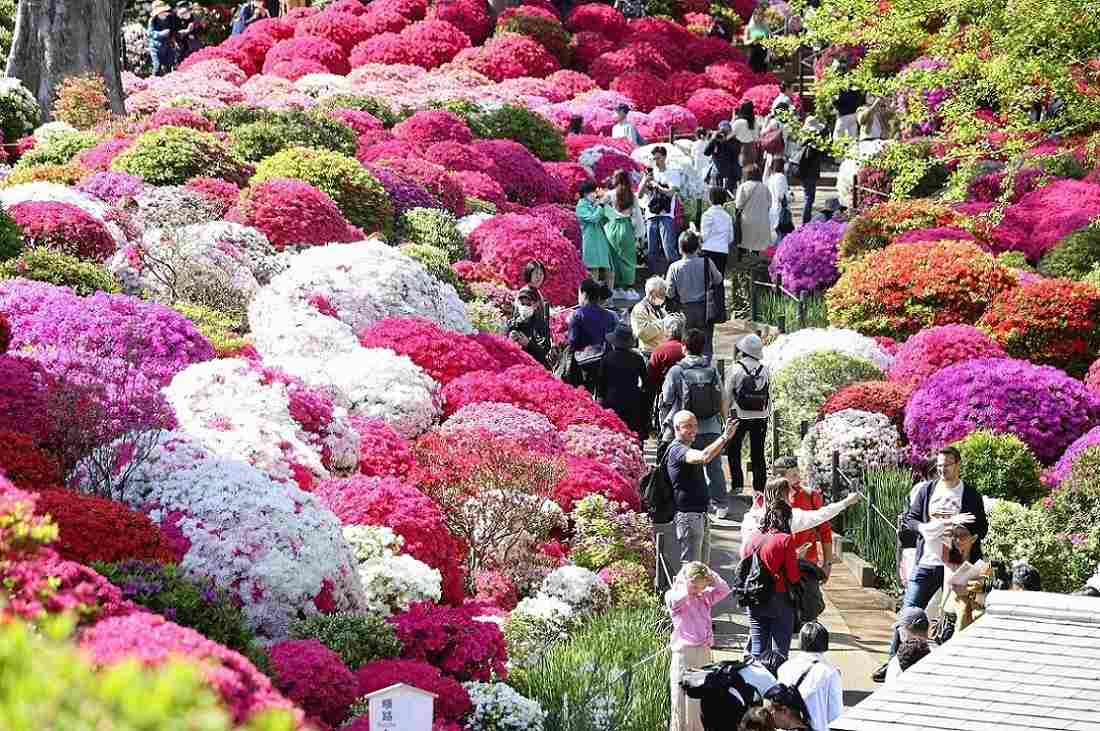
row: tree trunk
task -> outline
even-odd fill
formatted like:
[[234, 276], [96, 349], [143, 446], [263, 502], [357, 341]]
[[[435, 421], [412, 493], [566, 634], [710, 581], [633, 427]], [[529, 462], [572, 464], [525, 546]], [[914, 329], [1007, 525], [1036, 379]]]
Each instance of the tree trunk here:
[[7, 65], [7, 76], [19, 78], [37, 99], [42, 109], [44, 119], [48, 119], [59, 86], [67, 77], [82, 74], [100, 75], [105, 81], [112, 110], [120, 114], [124, 112], [120, 67], [121, 49], [121, 23], [124, 0], [19, 0], [13, 42]]

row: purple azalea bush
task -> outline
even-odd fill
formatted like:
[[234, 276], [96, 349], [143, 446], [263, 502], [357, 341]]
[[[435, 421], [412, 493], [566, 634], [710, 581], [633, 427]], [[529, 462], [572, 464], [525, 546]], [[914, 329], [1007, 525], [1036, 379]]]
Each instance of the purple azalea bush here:
[[837, 268], [837, 246], [848, 224], [836, 221], [808, 222], [784, 238], [777, 248], [769, 268], [769, 273], [774, 282], [776, 276], [782, 276], [783, 287], [796, 294], [803, 291], [824, 290], [836, 283], [839, 276]]
[[1045, 472], [1043, 476], [1043, 482], [1052, 488], [1056, 487], [1070, 475], [1076, 458], [1087, 449], [1094, 446], [1100, 445], [1100, 425], [1093, 428], [1081, 436], [1068, 447], [1054, 466]]
[[961, 362], [944, 368], [928, 378], [912, 396], [907, 404], [905, 430], [911, 443], [919, 450], [927, 453], [958, 440], [979, 429], [1015, 434], [1046, 464], [1052, 464], [1073, 441], [1100, 422], [1100, 396], [1059, 369], [1006, 358], [981, 358]]

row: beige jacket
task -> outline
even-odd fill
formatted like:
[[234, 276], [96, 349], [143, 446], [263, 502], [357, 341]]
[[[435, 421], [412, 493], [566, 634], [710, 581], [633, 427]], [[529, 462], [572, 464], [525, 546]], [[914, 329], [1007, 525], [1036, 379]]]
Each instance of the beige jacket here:
[[640, 348], [643, 352], [651, 353], [667, 340], [663, 326], [663, 315], [658, 315], [653, 305], [644, 298], [631, 309], [631, 327], [639, 341]]

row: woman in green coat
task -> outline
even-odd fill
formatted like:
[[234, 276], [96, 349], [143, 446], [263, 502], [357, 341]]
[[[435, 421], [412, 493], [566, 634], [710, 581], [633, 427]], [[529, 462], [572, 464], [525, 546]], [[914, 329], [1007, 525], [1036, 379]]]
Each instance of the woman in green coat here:
[[615, 297], [622, 299], [639, 299], [635, 290], [637, 255], [636, 241], [640, 232], [644, 231], [644, 221], [634, 193], [629, 173], [621, 169], [614, 177], [615, 188], [607, 194], [605, 210], [607, 220], [604, 230], [610, 245], [613, 281], [621, 288], [615, 291]]
[[591, 278], [596, 281], [606, 283], [609, 288], [613, 289], [614, 282], [612, 274], [610, 245], [603, 229], [606, 218], [605, 207], [598, 202], [596, 184], [591, 181], [584, 181], [579, 188], [580, 196], [576, 208], [576, 213], [582, 229], [582, 258]]

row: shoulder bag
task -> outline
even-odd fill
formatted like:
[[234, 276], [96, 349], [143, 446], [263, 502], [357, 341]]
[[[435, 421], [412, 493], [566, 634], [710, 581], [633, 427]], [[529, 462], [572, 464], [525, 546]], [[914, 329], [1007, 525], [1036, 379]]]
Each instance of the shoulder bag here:
[[706, 321], [708, 325], [721, 324], [727, 322], [729, 318], [725, 298], [724, 282], [721, 278], [716, 282], [712, 283], [711, 276], [712, 263], [709, 259], [703, 258], [706, 314]]

